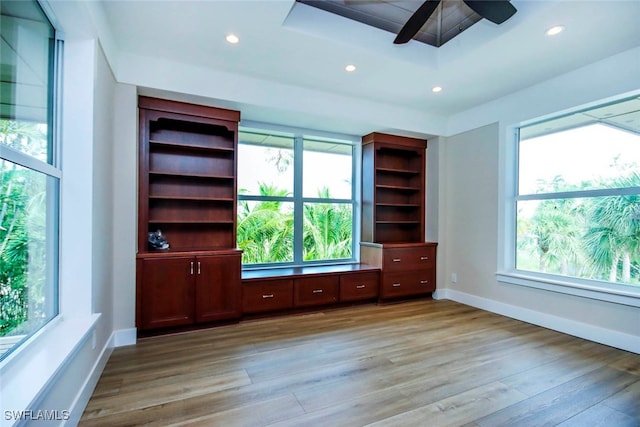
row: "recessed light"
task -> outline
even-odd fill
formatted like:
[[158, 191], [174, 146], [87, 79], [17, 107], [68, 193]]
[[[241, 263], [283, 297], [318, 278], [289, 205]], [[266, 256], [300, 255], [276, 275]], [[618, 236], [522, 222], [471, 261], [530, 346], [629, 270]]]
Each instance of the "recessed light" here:
[[438, 93], [442, 91], [443, 89], [443, 88], [439, 86], [436, 86], [432, 88], [432, 92], [434, 93]]
[[237, 44], [239, 41], [239, 37], [234, 34], [228, 34], [226, 37], [226, 41], [232, 44]]
[[356, 70], [356, 66], [352, 64], [348, 64], [350, 65], [346, 65], [345, 70], [345, 71], [350, 72], [354, 72]]
[[558, 34], [564, 31], [565, 27], [562, 25], [558, 25], [550, 28], [546, 31], [546, 35], [551, 36], [557, 35]]

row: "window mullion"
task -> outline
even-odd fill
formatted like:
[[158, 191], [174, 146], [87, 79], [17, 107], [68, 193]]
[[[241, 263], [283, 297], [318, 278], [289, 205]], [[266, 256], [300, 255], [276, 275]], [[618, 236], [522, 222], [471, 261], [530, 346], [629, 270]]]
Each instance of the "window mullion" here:
[[303, 179], [303, 138], [297, 135], [294, 139], [294, 246], [293, 254], [294, 258], [294, 264], [301, 264], [303, 261], [303, 245], [304, 223]]

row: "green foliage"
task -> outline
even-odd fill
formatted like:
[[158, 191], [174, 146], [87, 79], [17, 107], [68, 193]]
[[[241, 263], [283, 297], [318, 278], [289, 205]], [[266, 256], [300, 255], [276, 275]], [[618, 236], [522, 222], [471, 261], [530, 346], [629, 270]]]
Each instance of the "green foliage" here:
[[[621, 283], [640, 285], [640, 194], [600, 197], [577, 199], [554, 199], [541, 201], [530, 219], [518, 219], [518, 265], [525, 268], [539, 271]], [[640, 176], [637, 167], [619, 167], [625, 174], [614, 179], [599, 182], [598, 188], [627, 188], [640, 187]], [[579, 188], [568, 186], [561, 177], [557, 177], [551, 182], [540, 182], [541, 191], [548, 192], [574, 191], [581, 188], [590, 187], [589, 183], [582, 183]], [[533, 266], [533, 253], [538, 262], [537, 268]]]
[[[45, 180], [34, 172], [0, 159], [0, 336], [26, 333], [36, 323], [44, 317], [46, 264], [45, 230], [46, 218], [46, 195]], [[46, 157], [42, 152], [43, 140], [46, 147], [46, 139], [38, 125], [5, 120], [0, 120], [0, 143], [35, 156]]]
[[[284, 206], [290, 202], [268, 201], [251, 202], [246, 200], [239, 201], [237, 241], [239, 246], [243, 251], [243, 263], [251, 264], [287, 262], [293, 261], [293, 238], [294, 216], [292, 210]], [[305, 260], [322, 260], [351, 258], [352, 215], [351, 204], [308, 203], [304, 206], [303, 256]], [[289, 197], [287, 191], [261, 183], [259, 188], [260, 196]], [[318, 196], [324, 198], [330, 198], [329, 190], [325, 188], [320, 190]]]

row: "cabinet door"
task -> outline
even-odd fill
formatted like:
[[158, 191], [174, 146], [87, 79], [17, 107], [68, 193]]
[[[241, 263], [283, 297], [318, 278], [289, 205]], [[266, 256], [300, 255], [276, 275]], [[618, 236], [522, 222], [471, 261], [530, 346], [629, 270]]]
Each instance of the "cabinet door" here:
[[141, 309], [142, 313], [142, 329], [151, 329], [191, 324], [194, 320], [194, 308], [193, 277], [191, 269], [193, 258], [189, 257], [174, 257], [159, 259], [142, 259], [142, 275], [141, 279], [142, 293]]
[[240, 278], [241, 268], [241, 256], [235, 255], [205, 256], [196, 257], [196, 322], [205, 322], [224, 319], [232, 319], [240, 316], [241, 282]]

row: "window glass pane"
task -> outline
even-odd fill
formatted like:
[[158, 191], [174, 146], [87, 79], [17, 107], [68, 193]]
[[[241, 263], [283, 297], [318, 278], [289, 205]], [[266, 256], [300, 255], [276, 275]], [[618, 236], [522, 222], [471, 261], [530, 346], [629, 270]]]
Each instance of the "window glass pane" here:
[[57, 215], [58, 183], [56, 179], [17, 165], [5, 160], [0, 160], [0, 355], [8, 350], [17, 341], [34, 332], [57, 314], [57, 231]]
[[[566, 191], [615, 188], [620, 184], [615, 180], [620, 174], [627, 171], [640, 169], [640, 135], [605, 124], [592, 124], [557, 132], [544, 134], [520, 140], [519, 151], [519, 194], [535, 194]], [[527, 128], [525, 134], [535, 135], [535, 129], [539, 127], [540, 131], [551, 124], [546, 122]]]
[[0, 143], [8, 146], [46, 162], [51, 162], [52, 157], [49, 130], [50, 117], [51, 69], [54, 31], [36, 2], [16, 1], [2, 1], [1, 6], [2, 10], [1, 25], [1, 92], [2, 102], [0, 106]]
[[293, 262], [293, 203], [276, 201], [254, 201], [240, 200], [238, 204], [238, 216], [237, 237], [238, 247], [243, 250], [242, 260], [244, 264], [254, 264], [288, 262]]
[[349, 145], [323, 141], [305, 140], [304, 145], [303, 168], [303, 198], [323, 198], [352, 199], [352, 157], [353, 147]]
[[328, 204], [324, 203], [304, 203], [304, 239], [303, 257], [305, 261], [339, 259], [352, 258], [352, 230], [353, 210], [351, 204], [343, 203]]
[[[529, 271], [564, 275], [582, 278], [608, 281], [616, 283], [640, 286], [640, 192], [634, 195], [542, 200], [518, 201], [517, 206], [517, 245], [516, 268]], [[640, 186], [640, 173], [634, 172], [626, 176], [630, 183]]]
[[263, 133], [239, 132], [238, 161], [238, 192], [242, 195], [282, 196], [293, 197], [293, 149], [294, 141], [293, 137]]

